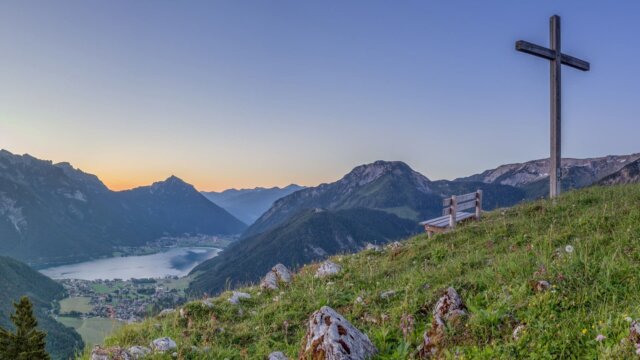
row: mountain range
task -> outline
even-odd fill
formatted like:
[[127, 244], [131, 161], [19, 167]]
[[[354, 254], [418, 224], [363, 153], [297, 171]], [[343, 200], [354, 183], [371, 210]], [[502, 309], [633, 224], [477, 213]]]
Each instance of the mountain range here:
[[[459, 181], [478, 181], [486, 183], [508, 185], [523, 189], [529, 199], [540, 198], [548, 195], [549, 173], [549, 159], [541, 159], [522, 163], [517, 163], [504, 165], [467, 177], [455, 179]], [[561, 175], [561, 190], [577, 189], [591, 185], [608, 176], [617, 172], [626, 166], [640, 159], [640, 153], [626, 155], [611, 155], [603, 157], [582, 159], [562, 158]]]
[[34, 313], [38, 322], [38, 327], [47, 333], [46, 342], [46, 349], [53, 359], [67, 359], [74, 358], [76, 352], [83, 350], [84, 344], [79, 334], [73, 329], [63, 325], [52, 318], [49, 312], [52, 308], [52, 301], [61, 299], [64, 295], [64, 289], [61, 285], [41, 274], [25, 264], [4, 256], [0, 256], [0, 327], [13, 330], [13, 325], [10, 320], [10, 315], [16, 310], [12, 307], [13, 302], [17, 302], [22, 296], [28, 296], [34, 305]]
[[224, 251], [222, 256], [204, 262], [192, 270], [193, 280], [190, 287], [192, 293], [215, 293], [223, 289], [225, 285], [254, 281], [277, 262], [294, 267], [338, 253], [352, 252], [361, 249], [367, 242], [383, 244], [419, 231], [418, 222], [429, 217], [441, 216], [442, 208], [442, 199], [453, 193], [464, 193], [482, 189], [486, 199], [484, 204], [487, 209], [514, 204], [525, 198], [525, 192], [513, 186], [470, 181], [431, 181], [402, 162], [377, 161], [370, 164], [358, 166], [338, 181], [300, 190], [280, 199], [252, 225], [245, 232], [240, 241]]
[[223, 208], [240, 220], [247, 224], [252, 224], [266, 211], [272, 206], [275, 201], [296, 191], [303, 189], [304, 187], [294, 184], [281, 188], [277, 187], [267, 188], [260, 187], [252, 189], [229, 189], [221, 192], [207, 191], [200, 192], [209, 200]]
[[246, 225], [218, 206], [210, 202], [190, 185], [175, 177], [148, 186], [126, 191], [111, 191], [94, 175], [85, 173], [67, 163], [54, 164], [50, 161], [40, 160], [28, 155], [15, 155], [5, 150], [0, 150], [0, 253], [36, 265], [68, 263], [109, 255], [113, 252], [113, 246], [132, 246], [141, 245], [165, 235], [178, 236], [184, 234], [236, 234], [243, 231]]
[[[278, 200], [244, 232], [240, 241], [224, 251], [222, 255], [202, 263], [191, 272], [193, 280], [189, 289], [195, 294], [207, 293], [215, 294], [227, 286], [255, 281], [277, 262], [294, 267], [335, 254], [359, 250], [368, 242], [383, 243], [406, 236], [407, 232], [419, 232], [415, 225], [418, 221], [442, 215], [442, 199], [451, 195], [483, 190], [483, 208], [487, 210], [513, 205], [522, 201], [546, 196], [548, 189], [548, 159], [516, 164], [509, 164], [464, 178], [432, 181], [402, 162], [379, 161], [357, 167], [338, 181], [300, 190]], [[563, 159], [561, 182], [564, 190], [586, 187], [608, 177], [609, 182], [638, 180], [640, 154], [583, 159]], [[363, 213], [376, 220], [366, 223], [367, 232], [362, 231]]]

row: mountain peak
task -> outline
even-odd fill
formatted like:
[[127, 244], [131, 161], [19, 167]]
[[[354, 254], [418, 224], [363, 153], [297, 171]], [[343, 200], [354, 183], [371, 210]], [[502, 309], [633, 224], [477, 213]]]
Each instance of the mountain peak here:
[[345, 182], [360, 186], [365, 185], [374, 181], [385, 175], [402, 176], [406, 176], [412, 178], [421, 190], [428, 191], [428, 187], [429, 179], [423, 175], [415, 171], [405, 163], [401, 161], [387, 161], [379, 160], [372, 163], [360, 165], [355, 168], [341, 179], [341, 182]]
[[154, 182], [151, 186], [151, 192], [160, 191], [164, 192], [169, 191], [196, 191], [193, 185], [187, 183], [173, 174], [163, 181]]

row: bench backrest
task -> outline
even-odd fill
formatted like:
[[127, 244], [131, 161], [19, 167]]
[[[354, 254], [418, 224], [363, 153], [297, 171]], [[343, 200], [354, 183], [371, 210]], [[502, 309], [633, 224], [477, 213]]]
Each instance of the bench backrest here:
[[482, 201], [482, 190], [477, 190], [476, 192], [460, 195], [454, 195], [451, 197], [443, 200], [443, 215], [450, 215], [450, 227], [455, 227], [457, 212], [473, 208], [475, 208], [475, 215], [476, 219], [480, 220]]

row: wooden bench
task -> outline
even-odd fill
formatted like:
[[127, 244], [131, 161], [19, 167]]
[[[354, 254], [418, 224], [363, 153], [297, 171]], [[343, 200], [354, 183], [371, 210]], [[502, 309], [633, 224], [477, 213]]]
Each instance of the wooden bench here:
[[[456, 223], [471, 219], [479, 220], [481, 215], [482, 203], [482, 190], [477, 190], [476, 192], [460, 195], [450, 197], [443, 200], [443, 216], [421, 222], [420, 225], [424, 226], [429, 238], [435, 233], [443, 233], [455, 228]], [[464, 211], [475, 207], [475, 213]]]

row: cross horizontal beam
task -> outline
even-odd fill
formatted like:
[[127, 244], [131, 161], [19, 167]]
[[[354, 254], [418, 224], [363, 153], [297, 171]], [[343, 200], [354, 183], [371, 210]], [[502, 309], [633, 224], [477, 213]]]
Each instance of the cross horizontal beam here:
[[[523, 52], [549, 60], [555, 60], [556, 56], [556, 51], [522, 40], [516, 41], [515, 47], [517, 51]], [[590, 71], [590, 66], [589, 62], [564, 54], [561, 54], [561, 60], [562, 64], [572, 67], [579, 70], [586, 71]]]

